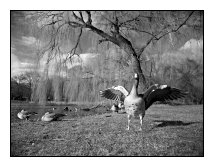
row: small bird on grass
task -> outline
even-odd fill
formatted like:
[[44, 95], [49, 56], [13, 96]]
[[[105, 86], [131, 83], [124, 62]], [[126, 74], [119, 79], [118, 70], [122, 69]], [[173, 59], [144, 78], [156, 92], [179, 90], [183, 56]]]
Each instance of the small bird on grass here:
[[110, 110], [113, 112], [118, 112], [119, 109], [117, 105], [115, 104], [113, 104]]
[[67, 106], [62, 110], [66, 111], [69, 111], [69, 108]]
[[54, 121], [56, 121], [60, 119], [60, 118], [66, 116], [66, 114], [58, 113], [51, 113], [47, 112], [42, 116], [41, 121], [47, 122]]
[[23, 109], [23, 110], [20, 111], [17, 115], [19, 119], [23, 119], [28, 120], [31, 115], [35, 115], [39, 114], [35, 112], [30, 112]]

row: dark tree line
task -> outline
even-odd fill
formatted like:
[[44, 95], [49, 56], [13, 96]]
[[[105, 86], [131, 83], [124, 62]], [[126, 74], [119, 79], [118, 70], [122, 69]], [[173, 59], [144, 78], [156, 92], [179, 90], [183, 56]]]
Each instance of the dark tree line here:
[[16, 76], [12, 78], [11, 79], [11, 100], [30, 100], [31, 96], [31, 85], [29, 83], [23, 82], [22, 78], [21, 78], [23, 75], [19, 76]]
[[[128, 72], [132, 70], [125, 65], [127, 64], [123, 64], [119, 61], [112, 60], [112, 62], [108, 60], [109, 64], [107, 64], [100, 69], [99, 66], [93, 70], [90, 71], [89, 68], [84, 69], [84, 68], [80, 66], [70, 69], [69, 76], [71, 79], [57, 75], [49, 76], [49, 78], [44, 80], [42, 76], [37, 75], [37, 81], [33, 85], [31, 80], [26, 80], [27, 77], [22, 77], [29, 73], [18, 76], [11, 78], [11, 99], [16, 100], [31, 100], [37, 102], [43, 101], [68, 102], [97, 102], [103, 100], [99, 95], [99, 90], [104, 89], [113, 85], [122, 85], [129, 89], [131, 88], [131, 84], [130, 80], [132, 76], [130, 72]], [[175, 103], [190, 104], [203, 104], [204, 93], [203, 90], [203, 60], [196, 60], [186, 58], [182, 63], [174, 65], [160, 64], [161, 65], [154, 64], [159, 61], [149, 61], [147, 71], [145, 74], [146, 79], [150, 86], [155, 83], [165, 84], [182, 89], [188, 93], [187, 98], [179, 100]], [[93, 75], [88, 75], [89, 70]], [[118, 68], [112, 68], [112, 66], [116, 67]]]

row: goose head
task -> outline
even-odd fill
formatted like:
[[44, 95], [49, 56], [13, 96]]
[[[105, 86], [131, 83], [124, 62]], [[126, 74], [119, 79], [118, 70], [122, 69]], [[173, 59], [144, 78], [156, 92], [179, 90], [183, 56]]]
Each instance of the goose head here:
[[136, 73], [135, 72], [134, 77], [135, 79], [139, 79], [139, 75]]
[[139, 75], [136, 73], [134, 73], [134, 83], [138, 85], [139, 81]]
[[136, 73], [134, 73], [134, 83], [137, 87], [139, 83], [139, 75]]

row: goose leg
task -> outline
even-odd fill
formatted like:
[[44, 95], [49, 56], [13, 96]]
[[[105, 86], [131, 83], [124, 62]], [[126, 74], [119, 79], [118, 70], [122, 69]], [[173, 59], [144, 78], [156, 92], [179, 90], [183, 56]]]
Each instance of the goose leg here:
[[131, 129], [130, 128], [130, 125], [131, 115], [128, 114], [128, 125], [126, 129], [127, 130]]
[[143, 117], [140, 113], [139, 118], [140, 116], [140, 129], [138, 130], [142, 131], [143, 118]]

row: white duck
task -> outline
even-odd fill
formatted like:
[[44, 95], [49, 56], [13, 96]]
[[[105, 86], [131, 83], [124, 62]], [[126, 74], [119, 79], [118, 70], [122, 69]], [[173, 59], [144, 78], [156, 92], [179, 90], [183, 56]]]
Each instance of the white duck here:
[[124, 108], [124, 104], [123, 106], [122, 102], [118, 102], [118, 104], [113, 104], [111, 108], [109, 109], [114, 112], [118, 112]]
[[118, 104], [118, 108], [121, 109], [125, 108], [124, 107], [123, 102], [119, 102]]
[[[100, 91], [100, 95], [108, 99], [119, 101], [124, 101], [125, 110], [127, 114], [128, 118], [128, 123], [127, 130], [129, 130], [131, 117], [135, 117], [135, 118], [139, 117], [141, 126], [140, 125], [140, 130], [142, 130], [142, 128], [143, 118], [145, 114], [145, 110], [147, 110], [154, 102], [159, 101], [172, 100], [183, 97], [187, 94], [186, 93], [176, 88], [172, 88], [169, 86], [165, 85], [161, 85], [155, 84], [150, 87], [142, 94], [138, 94], [138, 90], [137, 92], [139, 81], [139, 77], [137, 73], [135, 73], [134, 78], [134, 82], [130, 93], [122, 86], [114, 86], [110, 88], [103, 91]], [[122, 98], [117, 94], [113, 93], [113, 90], [117, 90], [121, 92], [122, 92], [125, 97], [124, 99]]]
[[117, 105], [115, 104], [113, 104], [110, 110], [113, 112], [118, 112], [119, 109]]
[[47, 112], [42, 116], [41, 121], [49, 122], [52, 121], [56, 121], [60, 118], [64, 116], [66, 116], [66, 114], [56, 113], [51, 113]]
[[24, 110], [22, 110], [17, 114], [18, 118], [23, 119], [24, 119], [28, 120], [31, 115], [35, 115], [39, 113], [34, 112], [30, 112], [23, 109]]

